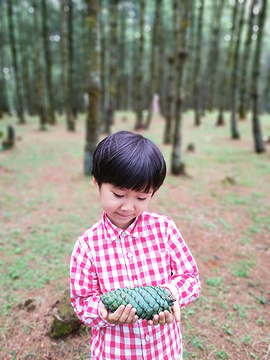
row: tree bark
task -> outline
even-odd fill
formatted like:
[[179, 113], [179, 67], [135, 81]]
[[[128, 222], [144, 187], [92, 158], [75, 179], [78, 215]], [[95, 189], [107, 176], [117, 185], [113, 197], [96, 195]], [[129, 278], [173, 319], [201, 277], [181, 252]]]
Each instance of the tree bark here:
[[[7, 81], [6, 79], [3, 71], [1, 71], [0, 74], [0, 119], [3, 117], [4, 113], [9, 113], [10, 111], [10, 107], [7, 89]], [[6, 62], [6, 54], [4, 51], [5, 43], [4, 39], [5, 39], [4, 33], [0, 31], [0, 69], [4, 69]], [[0, 22], [5, 29], [6, 27], [5, 18], [5, 14], [1, 5], [0, 6]]]
[[110, 134], [111, 130], [111, 126], [114, 120], [114, 115], [116, 104], [116, 73], [117, 61], [116, 63], [117, 55], [117, 24], [118, 6], [119, 0], [113, 0], [110, 2], [111, 10], [110, 8], [111, 13], [110, 20], [111, 37], [110, 42], [110, 64], [109, 69], [110, 67], [109, 82], [109, 105], [108, 110], [106, 113], [106, 134]]
[[264, 31], [264, 25], [266, 16], [267, 0], [262, 0], [262, 6], [261, 11], [259, 15], [258, 29], [256, 45], [252, 69], [252, 83], [251, 87], [252, 111], [252, 129], [254, 142], [255, 152], [257, 153], [261, 153], [265, 151], [265, 147], [263, 139], [262, 134], [259, 116], [259, 85], [260, 71], [261, 67], [260, 64], [262, 48], [262, 42]]
[[172, 55], [168, 57], [169, 68], [168, 71], [167, 98], [166, 115], [165, 119], [167, 121], [165, 122], [164, 141], [163, 139], [164, 144], [171, 144], [172, 142], [172, 136], [173, 114], [173, 109], [174, 95], [173, 88], [175, 88], [174, 83], [174, 71], [175, 59], [174, 55]]
[[53, 95], [54, 93], [53, 89], [52, 72], [52, 60], [50, 48], [48, 32], [47, 15], [47, 2], [46, 0], [42, 0], [41, 2], [42, 8], [42, 31], [43, 43], [45, 63], [45, 77], [47, 86], [48, 100], [48, 121], [51, 125], [55, 125], [56, 124], [56, 120], [54, 106], [54, 99]]
[[74, 119], [74, 123], [77, 115], [77, 110], [75, 98], [77, 97], [77, 93], [75, 93], [74, 88], [75, 88], [74, 79], [74, 45], [73, 34], [74, 30], [73, 21], [73, 0], [68, 0], [68, 9], [69, 9], [67, 14], [68, 18], [67, 21], [68, 29], [67, 33], [68, 47], [68, 74], [67, 72], [68, 78], [68, 100], [70, 104], [71, 108], [72, 116]]
[[[182, 15], [180, 33], [180, 40], [179, 44], [177, 48], [177, 59], [178, 63], [176, 75], [176, 85], [175, 124], [172, 153], [171, 170], [173, 175], [185, 175], [185, 166], [182, 160], [182, 118], [183, 96], [183, 78], [184, 66], [186, 62], [187, 55], [187, 37], [189, 25], [189, 18], [188, 14], [189, 4], [189, 0], [184, 0], [181, 2], [181, 13]], [[177, 29], [179, 25], [178, 15], [175, 19], [175, 28]], [[180, 11], [177, 10], [178, 14]]]
[[242, 57], [241, 71], [240, 80], [240, 95], [239, 114], [239, 118], [242, 120], [247, 118], [247, 111], [248, 89], [249, 68], [249, 64], [251, 57], [251, 53], [252, 35], [253, 31], [254, 13], [254, 8], [257, 4], [259, 0], [253, 0], [250, 6], [249, 18], [245, 43], [243, 56]]
[[225, 67], [226, 70], [223, 73], [223, 77], [221, 81], [222, 85], [221, 88], [221, 92], [219, 102], [219, 109], [218, 116], [216, 124], [216, 126], [221, 126], [225, 125], [224, 112], [225, 106], [228, 96], [228, 90], [231, 86], [231, 78], [233, 59], [233, 50], [234, 40], [236, 28], [236, 24], [238, 12], [239, 6], [238, 8], [238, 3], [235, 3], [232, 7], [232, 26], [230, 35], [230, 39], [227, 52], [227, 57]]
[[9, 32], [9, 37], [11, 50], [12, 60], [12, 64], [14, 69], [15, 85], [16, 107], [17, 113], [19, 120], [19, 124], [24, 124], [26, 123], [24, 115], [24, 110], [23, 97], [21, 81], [19, 73], [18, 62], [18, 57], [16, 45], [15, 41], [15, 37], [13, 9], [13, 5], [12, 0], [8, 0], [7, 3], [8, 18]]
[[241, 8], [238, 29], [234, 49], [233, 63], [231, 75], [231, 139], [239, 139], [240, 135], [238, 127], [237, 115], [237, 111], [236, 107], [237, 101], [238, 80], [239, 56], [240, 46], [244, 19], [245, 1], [240, 4], [236, 4], [236, 6], [240, 6]]
[[159, 59], [159, 31], [160, 31], [159, 27], [161, 16], [162, 0], [155, 0], [155, 10], [153, 30], [152, 37], [151, 51], [150, 68], [150, 90], [149, 92], [150, 96], [149, 101], [147, 118], [145, 128], [148, 129], [150, 125], [152, 117], [152, 104], [154, 93], [158, 92], [158, 66], [157, 66]]
[[[106, 59], [107, 51], [106, 40], [105, 27], [106, 21], [104, 12], [101, 12], [100, 17], [100, 42], [101, 46], [100, 59], [100, 75], [101, 87], [100, 92], [100, 115], [101, 131], [105, 131], [106, 127]], [[101, 8], [104, 8], [105, 6], [104, 0], [101, 0]]]
[[39, 10], [37, 6], [37, 1], [33, 0], [34, 14], [34, 20], [35, 42], [35, 77], [36, 81], [37, 99], [37, 106], [39, 118], [39, 127], [41, 131], [45, 131], [46, 129], [47, 119], [44, 102], [44, 92], [42, 78], [41, 54], [40, 37], [39, 33], [38, 14]]
[[119, 40], [118, 43], [118, 61], [119, 67], [118, 65], [117, 80], [117, 110], [126, 110], [127, 108], [126, 93], [127, 95], [126, 78], [126, 30], [127, 18], [127, 14], [124, 4], [122, 7], [121, 5], [120, 20]]
[[204, 5], [204, 0], [202, 0], [199, 12], [197, 30], [196, 38], [195, 57], [195, 68], [194, 79], [195, 77], [194, 86], [194, 112], [195, 110], [194, 125], [198, 127], [201, 123], [201, 116], [200, 101], [200, 97], [201, 73], [200, 75], [201, 69], [201, 58], [202, 40], [202, 36]]
[[66, 122], [67, 130], [73, 132], [75, 131], [75, 120], [72, 112], [72, 108], [71, 104], [69, 100], [68, 66], [67, 59], [68, 50], [67, 27], [67, 16], [66, 12], [68, 11], [68, 6], [67, 8], [66, 0], [61, 0], [61, 55], [62, 75], [63, 87], [62, 87], [64, 95], [64, 106], [66, 113]]
[[215, 6], [216, 6], [213, 18], [213, 24], [212, 33], [213, 35], [212, 40], [212, 44], [210, 48], [209, 60], [209, 73], [208, 104], [208, 110], [212, 111], [214, 107], [215, 87], [216, 83], [217, 71], [217, 67], [219, 58], [220, 46], [220, 34], [221, 26], [220, 26], [222, 15], [223, 10], [225, 2], [224, 0], [216, 0]]
[[142, 96], [143, 88], [142, 90], [143, 74], [143, 63], [144, 47], [144, 43], [145, 39], [144, 32], [145, 7], [146, 5], [145, 0], [140, 0], [140, 30], [139, 28], [140, 33], [139, 52], [138, 65], [136, 77], [136, 103], [137, 107], [136, 112], [136, 120], [135, 129], [141, 129], [143, 126], [143, 117], [142, 110], [143, 112], [142, 100]]
[[92, 158], [98, 142], [99, 134], [99, 109], [100, 87], [100, 73], [99, 69], [100, 63], [99, 29], [98, 16], [100, 12], [100, 7], [99, 0], [87, 0], [87, 20], [89, 32], [89, 39], [91, 48], [90, 59], [89, 78], [88, 93], [89, 103], [86, 121], [86, 136], [84, 154], [84, 173], [86, 176], [90, 176], [92, 172]]

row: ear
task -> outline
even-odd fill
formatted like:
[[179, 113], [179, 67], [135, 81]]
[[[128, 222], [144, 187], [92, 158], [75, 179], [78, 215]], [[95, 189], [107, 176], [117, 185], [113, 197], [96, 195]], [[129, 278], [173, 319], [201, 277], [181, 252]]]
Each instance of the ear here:
[[93, 182], [96, 187], [99, 188], [98, 182], [97, 181], [93, 175]]

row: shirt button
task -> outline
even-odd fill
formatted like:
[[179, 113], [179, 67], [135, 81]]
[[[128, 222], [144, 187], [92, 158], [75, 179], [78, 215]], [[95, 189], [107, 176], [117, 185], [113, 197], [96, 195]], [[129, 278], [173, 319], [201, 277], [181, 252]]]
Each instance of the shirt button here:
[[133, 257], [132, 253], [129, 252], [128, 255], [129, 258], [132, 258]]
[[147, 342], [148, 341], [150, 340], [150, 336], [147, 334], [145, 338]]

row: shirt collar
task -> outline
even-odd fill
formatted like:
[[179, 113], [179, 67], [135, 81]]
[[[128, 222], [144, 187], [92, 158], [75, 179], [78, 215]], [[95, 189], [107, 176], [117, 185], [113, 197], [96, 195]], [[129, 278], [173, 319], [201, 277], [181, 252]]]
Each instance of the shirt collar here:
[[145, 237], [147, 233], [147, 229], [144, 229], [143, 222], [144, 224], [143, 218], [143, 214], [135, 218], [135, 219], [132, 223], [128, 228], [123, 230], [124, 229], [119, 228], [112, 223], [105, 212], [104, 211], [102, 221], [105, 233], [105, 238], [112, 241], [116, 240], [122, 233], [124, 233], [131, 236], [135, 238], [140, 238]]

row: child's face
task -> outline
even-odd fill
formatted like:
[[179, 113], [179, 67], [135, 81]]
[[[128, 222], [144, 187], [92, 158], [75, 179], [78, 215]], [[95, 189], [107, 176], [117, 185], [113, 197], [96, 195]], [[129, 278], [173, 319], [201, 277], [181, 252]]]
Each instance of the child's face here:
[[[147, 210], [150, 201], [153, 193], [153, 191], [146, 193], [142, 191], [137, 192], [132, 190], [118, 188], [111, 184], [107, 183], [103, 183], [99, 188], [101, 204], [103, 209], [113, 224], [122, 229], [126, 229], [134, 220], [138, 216]], [[94, 182], [98, 187], [98, 185], [94, 178]]]

